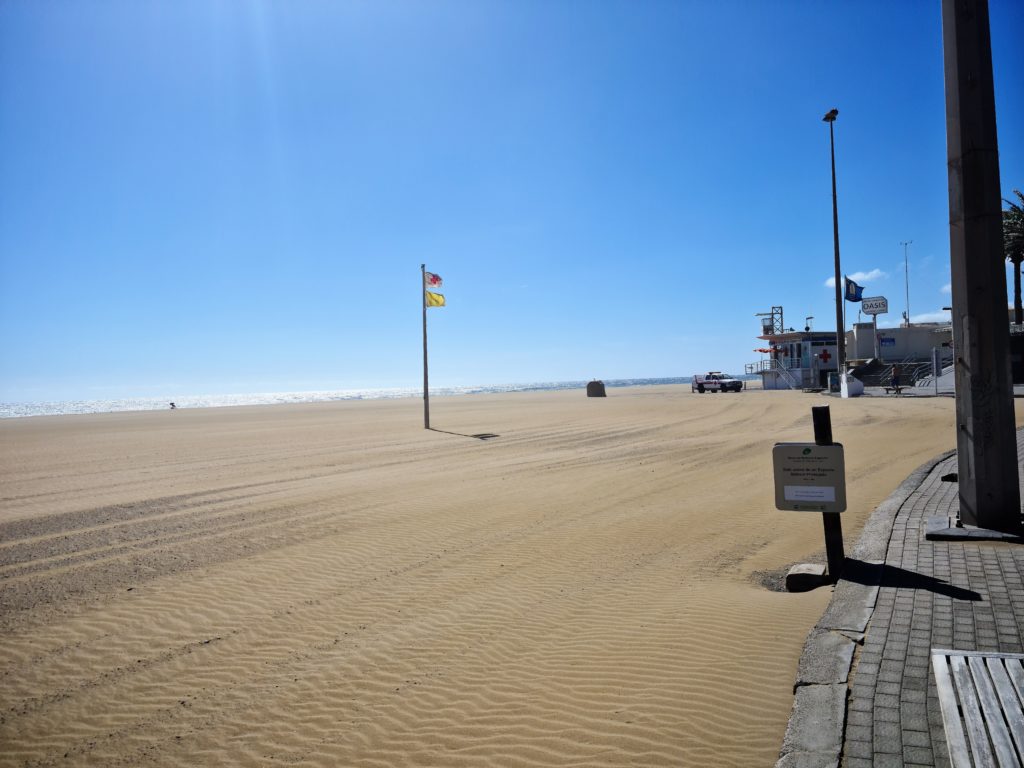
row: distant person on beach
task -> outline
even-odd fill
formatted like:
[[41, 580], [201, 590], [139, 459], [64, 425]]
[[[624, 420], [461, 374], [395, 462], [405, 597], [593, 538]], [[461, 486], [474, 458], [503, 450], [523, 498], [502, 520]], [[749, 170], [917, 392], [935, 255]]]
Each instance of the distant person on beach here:
[[169, 405], [171, 409], [176, 409], [177, 407], [175, 403], [174, 402], [170, 402]]
[[900, 381], [901, 370], [899, 365], [894, 365], [892, 371], [892, 386], [896, 394], [901, 394], [901, 390]]

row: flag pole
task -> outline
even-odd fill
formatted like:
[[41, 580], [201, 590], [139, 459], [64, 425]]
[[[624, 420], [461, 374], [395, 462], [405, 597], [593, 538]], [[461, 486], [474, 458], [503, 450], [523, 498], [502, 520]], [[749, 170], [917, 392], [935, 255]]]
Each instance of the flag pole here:
[[430, 429], [429, 412], [428, 369], [427, 334], [427, 315], [425, 264], [421, 264], [421, 291], [423, 339], [423, 389], [424, 411], [424, 429]]
[[[844, 364], [845, 362], [846, 355], [845, 344], [845, 326], [846, 322], [845, 315], [845, 305], [847, 300], [846, 295], [846, 285], [847, 277], [844, 273], [843, 278], [843, 290], [842, 313], [843, 328], [840, 330], [843, 338], [844, 350]], [[842, 381], [842, 377], [845, 371], [840, 370], [841, 383]]]

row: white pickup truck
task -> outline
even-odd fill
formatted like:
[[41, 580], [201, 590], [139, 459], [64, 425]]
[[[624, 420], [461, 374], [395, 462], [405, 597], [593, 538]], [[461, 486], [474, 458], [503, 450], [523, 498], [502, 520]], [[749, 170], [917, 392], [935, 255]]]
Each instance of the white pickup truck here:
[[692, 376], [691, 387], [691, 391], [700, 393], [709, 392], [740, 392], [743, 388], [743, 382], [725, 373], [716, 371], [712, 371], [704, 374], [696, 374]]

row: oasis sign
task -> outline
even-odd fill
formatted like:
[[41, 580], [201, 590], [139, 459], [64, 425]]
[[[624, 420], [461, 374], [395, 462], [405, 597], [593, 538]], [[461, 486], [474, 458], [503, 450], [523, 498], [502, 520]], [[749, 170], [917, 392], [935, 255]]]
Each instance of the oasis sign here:
[[883, 314], [888, 313], [888, 306], [886, 297], [872, 297], [870, 298], [863, 298], [860, 309], [863, 313], [871, 315]]

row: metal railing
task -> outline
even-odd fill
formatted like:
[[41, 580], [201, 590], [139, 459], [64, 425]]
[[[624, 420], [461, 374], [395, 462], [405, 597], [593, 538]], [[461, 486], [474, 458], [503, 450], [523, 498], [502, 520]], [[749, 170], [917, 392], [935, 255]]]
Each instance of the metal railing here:
[[769, 360], [763, 360], [753, 363], [745, 364], [745, 373], [749, 375], [754, 374], [760, 374], [766, 371], [771, 370], [773, 361]]
[[803, 387], [802, 382], [797, 382], [795, 378], [785, 366], [777, 366], [776, 368], [777, 372], [781, 374], [782, 379], [785, 380], [790, 389], [802, 389]]
[[786, 382], [790, 389], [803, 389], [803, 384], [797, 380], [786, 366], [781, 364], [778, 360], [768, 359], [745, 365], [745, 374], [763, 374], [769, 372], [776, 372]]
[[[882, 387], [892, 386], [893, 368], [898, 365], [901, 370], [901, 382], [902, 386], [910, 387], [931, 381], [934, 374], [932, 362], [908, 359], [903, 361], [892, 363], [887, 363], [881, 367], [868, 373], [857, 375], [865, 386]], [[953, 355], [951, 350], [940, 357], [941, 367], [944, 371], [952, 362]]]

